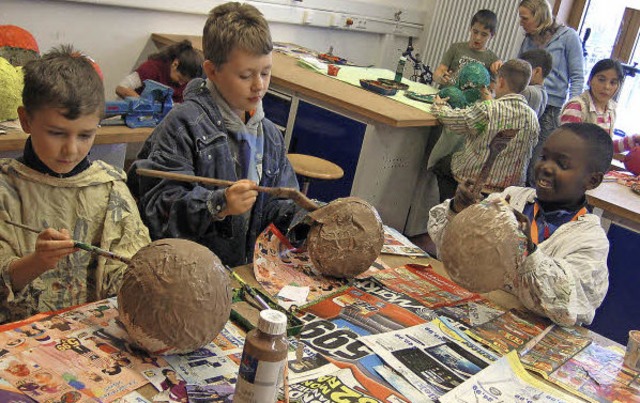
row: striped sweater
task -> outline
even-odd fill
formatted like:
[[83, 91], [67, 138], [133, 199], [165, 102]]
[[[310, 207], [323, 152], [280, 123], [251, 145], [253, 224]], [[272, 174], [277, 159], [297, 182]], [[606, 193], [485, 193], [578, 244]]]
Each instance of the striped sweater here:
[[455, 153], [452, 158], [452, 172], [455, 178], [459, 183], [476, 178], [489, 155], [489, 145], [491, 141], [498, 132], [505, 129], [519, 129], [516, 136], [498, 156], [482, 191], [487, 193], [503, 191], [507, 186], [522, 186], [525, 182], [527, 165], [531, 157], [532, 149], [537, 143], [540, 130], [536, 114], [528, 105], [524, 97], [519, 94], [507, 94], [497, 99], [481, 102], [464, 109], [453, 109], [446, 105], [433, 105], [432, 111], [449, 131], [465, 136], [465, 142], [462, 150]]

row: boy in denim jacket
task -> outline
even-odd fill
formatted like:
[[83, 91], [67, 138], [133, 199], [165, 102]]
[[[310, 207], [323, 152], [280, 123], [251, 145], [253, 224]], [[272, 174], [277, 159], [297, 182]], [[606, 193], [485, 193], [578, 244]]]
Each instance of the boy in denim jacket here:
[[[207, 79], [194, 79], [186, 87], [183, 103], [170, 112], [147, 140], [129, 172], [129, 186], [139, 201], [140, 212], [154, 239], [169, 237], [189, 239], [209, 247], [226, 264], [233, 266], [250, 263], [256, 237], [272, 221], [284, 231], [298, 209], [292, 201], [279, 199], [256, 191], [257, 186], [298, 188], [297, 180], [287, 157], [282, 135], [271, 121], [265, 118], [261, 100], [267, 90], [271, 75], [273, 46], [268, 25], [262, 14], [252, 5], [227, 2], [214, 8], [210, 13], [203, 32], [204, 69]], [[137, 167], [235, 181], [231, 187], [223, 188], [140, 176], [136, 175]]]

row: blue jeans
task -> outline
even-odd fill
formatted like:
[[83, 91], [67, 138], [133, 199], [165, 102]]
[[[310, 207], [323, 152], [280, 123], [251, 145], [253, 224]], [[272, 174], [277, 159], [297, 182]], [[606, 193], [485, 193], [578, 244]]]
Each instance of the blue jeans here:
[[539, 118], [540, 132], [538, 142], [534, 148], [529, 163], [527, 171], [527, 186], [531, 187], [535, 187], [535, 165], [540, 157], [544, 143], [549, 136], [559, 125], [559, 119], [561, 108], [551, 105], [547, 105], [543, 114]]

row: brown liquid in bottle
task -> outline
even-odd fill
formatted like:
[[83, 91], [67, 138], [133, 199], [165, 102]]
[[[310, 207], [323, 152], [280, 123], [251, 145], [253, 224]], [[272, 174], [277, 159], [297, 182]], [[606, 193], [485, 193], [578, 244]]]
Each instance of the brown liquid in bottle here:
[[287, 365], [288, 342], [286, 338], [286, 331], [287, 319], [283, 313], [275, 310], [263, 310], [260, 314], [258, 328], [251, 331], [247, 334], [243, 351], [239, 374], [233, 401], [235, 403], [271, 403], [276, 402], [278, 387], [281, 382], [284, 365]]

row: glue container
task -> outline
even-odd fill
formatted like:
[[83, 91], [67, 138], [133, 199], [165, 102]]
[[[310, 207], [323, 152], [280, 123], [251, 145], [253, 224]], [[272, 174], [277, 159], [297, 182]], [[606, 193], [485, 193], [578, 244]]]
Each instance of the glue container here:
[[399, 82], [401, 82], [402, 77], [403, 77], [404, 68], [406, 63], [406, 58], [407, 57], [401, 56], [398, 62], [395, 76], [394, 81]]
[[267, 309], [260, 312], [258, 327], [250, 331], [246, 336], [233, 403], [276, 403], [278, 387], [282, 384], [284, 365], [287, 365], [288, 343], [286, 336], [287, 319], [285, 314], [277, 310]]

